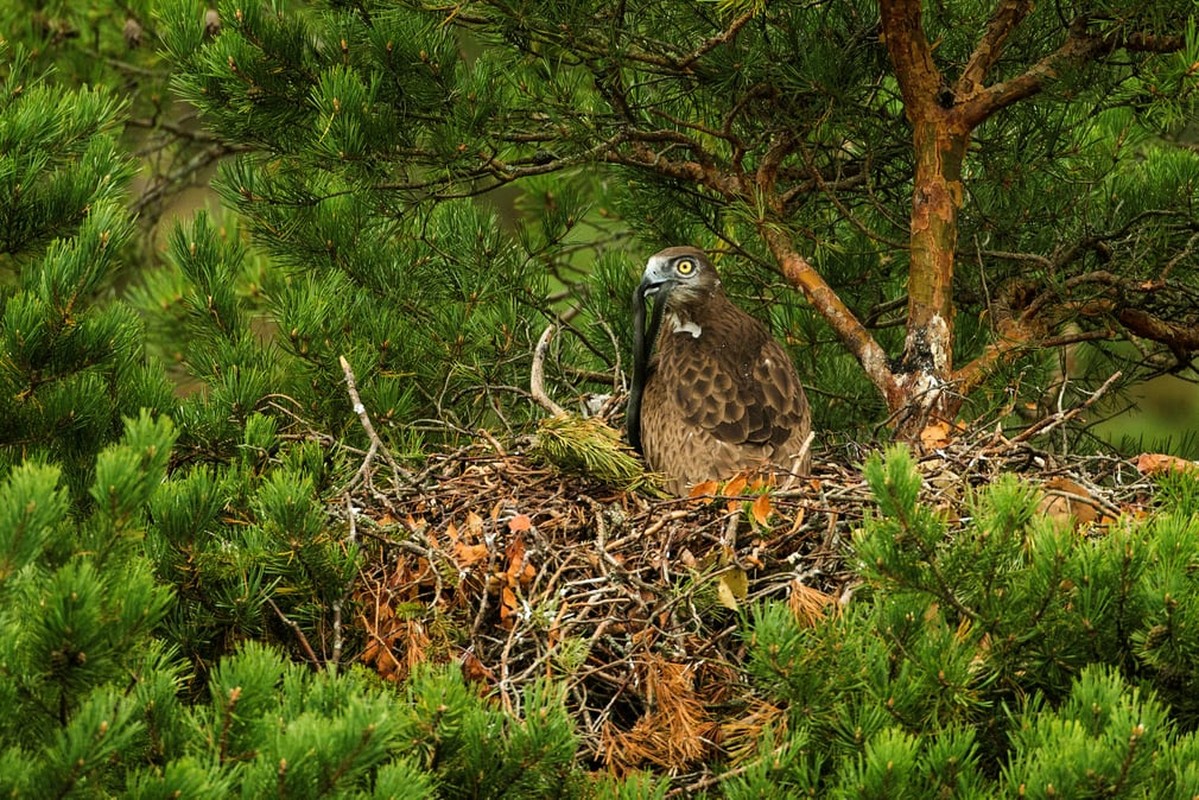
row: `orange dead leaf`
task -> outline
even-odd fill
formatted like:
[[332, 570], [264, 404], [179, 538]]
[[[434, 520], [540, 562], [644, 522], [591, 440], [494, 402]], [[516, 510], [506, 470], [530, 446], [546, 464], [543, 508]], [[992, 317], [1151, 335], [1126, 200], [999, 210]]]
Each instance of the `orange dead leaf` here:
[[532, 526], [531, 518], [527, 514], [521, 513], [511, 518], [508, 523], [509, 530], [514, 533], [522, 533], [529, 530]]
[[518, 609], [518, 600], [514, 591], [510, 587], [506, 586], [501, 589], [500, 617], [501, 625], [506, 629], [510, 630], [515, 622], [514, 617]]
[[525, 556], [526, 548], [524, 540], [522, 536], [516, 536], [511, 540], [506, 549], [505, 554], [510, 563], [509, 572], [515, 566], [522, 564]]
[[1175, 471], [1184, 472], [1199, 470], [1199, 463], [1173, 456], [1162, 454], [1155, 454], [1143, 453], [1135, 460], [1135, 465], [1139, 472], [1146, 475], [1153, 475]]
[[797, 532], [803, 524], [805, 519], [805, 509], [801, 506], [796, 511], [794, 519], [788, 535], [793, 535]]
[[750, 509], [753, 520], [760, 526], [764, 527], [767, 525], [769, 518], [773, 513], [773, 508], [770, 495], [765, 493], [758, 496], [753, 502]]
[[455, 562], [460, 569], [464, 569], [486, 560], [488, 556], [488, 548], [486, 544], [469, 545], [459, 541], [455, 544], [453, 549]]
[[920, 434], [921, 443], [926, 450], [931, 450], [943, 447], [949, 444], [951, 437], [951, 427], [949, 423], [945, 421], [937, 421], [931, 423], [922, 430]]
[[739, 474], [726, 483], [721, 493], [727, 497], [736, 497], [742, 495], [748, 484], [748, 478], [743, 474]]
[[711, 497], [716, 495], [718, 488], [718, 483], [712, 480], [708, 480], [694, 485], [689, 492], [689, 498], [695, 499]]
[[531, 564], [527, 563], [525, 556], [526, 552], [526, 546], [522, 536], [517, 535], [508, 546], [505, 553], [508, 563], [505, 573], [505, 577], [509, 586], [514, 586], [526, 584], [536, 575], [536, 571]]
[[1055, 477], [1045, 483], [1046, 494], [1038, 505], [1041, 513], [1059, 523], [1076, 529], [1097, 520], [1099, 516], [1098, 509], [1091, 494], [1087, 489], [1076, 482], [1064, 477]]
[[495, 683], [495, 677], [494, 672], [485, 666], [482, 662], [474, 653], [467, 651], [462, 662], [462, 670], [464, 678], [469, 682], [480, 683], [489, 685]]

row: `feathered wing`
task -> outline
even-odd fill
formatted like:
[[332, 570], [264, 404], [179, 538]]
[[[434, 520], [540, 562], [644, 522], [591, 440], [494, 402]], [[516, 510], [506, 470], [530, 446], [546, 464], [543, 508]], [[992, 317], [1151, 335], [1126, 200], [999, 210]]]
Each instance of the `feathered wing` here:
[[677, 478], [676, 492], [688, 484], [710, 479], [725, 479], [742, 470], [771, 466], [781, 472], [806, 474], [809, 458], [797, 459], [811, 426], [806, 398], [789, 357], [760, 323], [727, 302], [712, 311], [719, 315], [701, 320], [701, 337], [664, 332], [653, 378], [648, 384], [643, 409], [642, 433], [647, 459], [654, 468]]

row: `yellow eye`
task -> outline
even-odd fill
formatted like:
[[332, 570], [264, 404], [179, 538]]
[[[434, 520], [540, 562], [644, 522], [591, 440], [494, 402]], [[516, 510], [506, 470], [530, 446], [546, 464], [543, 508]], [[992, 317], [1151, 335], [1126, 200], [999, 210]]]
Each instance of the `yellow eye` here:
[[686, 259], [676, 262], [676, 271], [681, 275], [689, 275], [695, 270], [695, 264], [692, 260]]

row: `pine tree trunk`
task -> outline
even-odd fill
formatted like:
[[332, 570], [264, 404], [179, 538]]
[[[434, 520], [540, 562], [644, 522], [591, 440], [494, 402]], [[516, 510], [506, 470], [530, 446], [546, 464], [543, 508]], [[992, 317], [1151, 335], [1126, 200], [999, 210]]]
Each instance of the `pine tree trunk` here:
[[914, 440], [933, 418], [954, 419], [960, 403], [950, 384], [953, 367], [954, 310], [952, 295], [958, 212], [962, 201], [961, 167], [969, 137], [969, 127], [957, 121], [952, 109], [954, 99], [933, 62], [931, 48], [921, 25], [921, 0], [884, 0], [881, 5], [884, 36], [904, 98], [905, 112], [912, 127], [915, 168], [910, 226], [907, 335], [903, 353], [895, 369], [895, 379], [903, 391], [891, 406], [897, 438]]
[[910, 227], [910, 253], [907, 334], [903, 353], [896, 369], [896, 380], [902, 388], [899, 406], [891, 409], [896, 415], [898, 437], [908, 439], [918, 436], [932, 418], [954, 419], [961, 401], [950, 385], [953, 368], [954, 307], [952, 296], [958, 213], [962, 200], [961, 166], [968, 140], [967, 132], [953, 130], [950, 116], [937, 105], [913, 115], [913, 144], [916, 160]]

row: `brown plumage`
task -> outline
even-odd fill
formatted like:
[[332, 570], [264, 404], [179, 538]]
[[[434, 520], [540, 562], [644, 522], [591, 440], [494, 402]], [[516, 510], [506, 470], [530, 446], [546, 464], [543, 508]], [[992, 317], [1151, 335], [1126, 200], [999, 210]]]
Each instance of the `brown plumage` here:
[[[811, 461], [806, 444], [810, 428], [810, 409], [790, 358], [761, 323], [727, 300], [715, 269], [702, 252], [692, 247], [673, 247], [652, 256], [634, 298], [635, 335], [634, 374], [628, 414], [629, 441], [642, 453], [651, 468], [668, 476], [668, 489], [680, 495], [697, 482], [728, 479], [740, 472], [776, 473], [784, 486], [795, 476], [806, 475]], [[645, 297], [654, 298], [654, 312], [648, 331], [645, 327]]]

